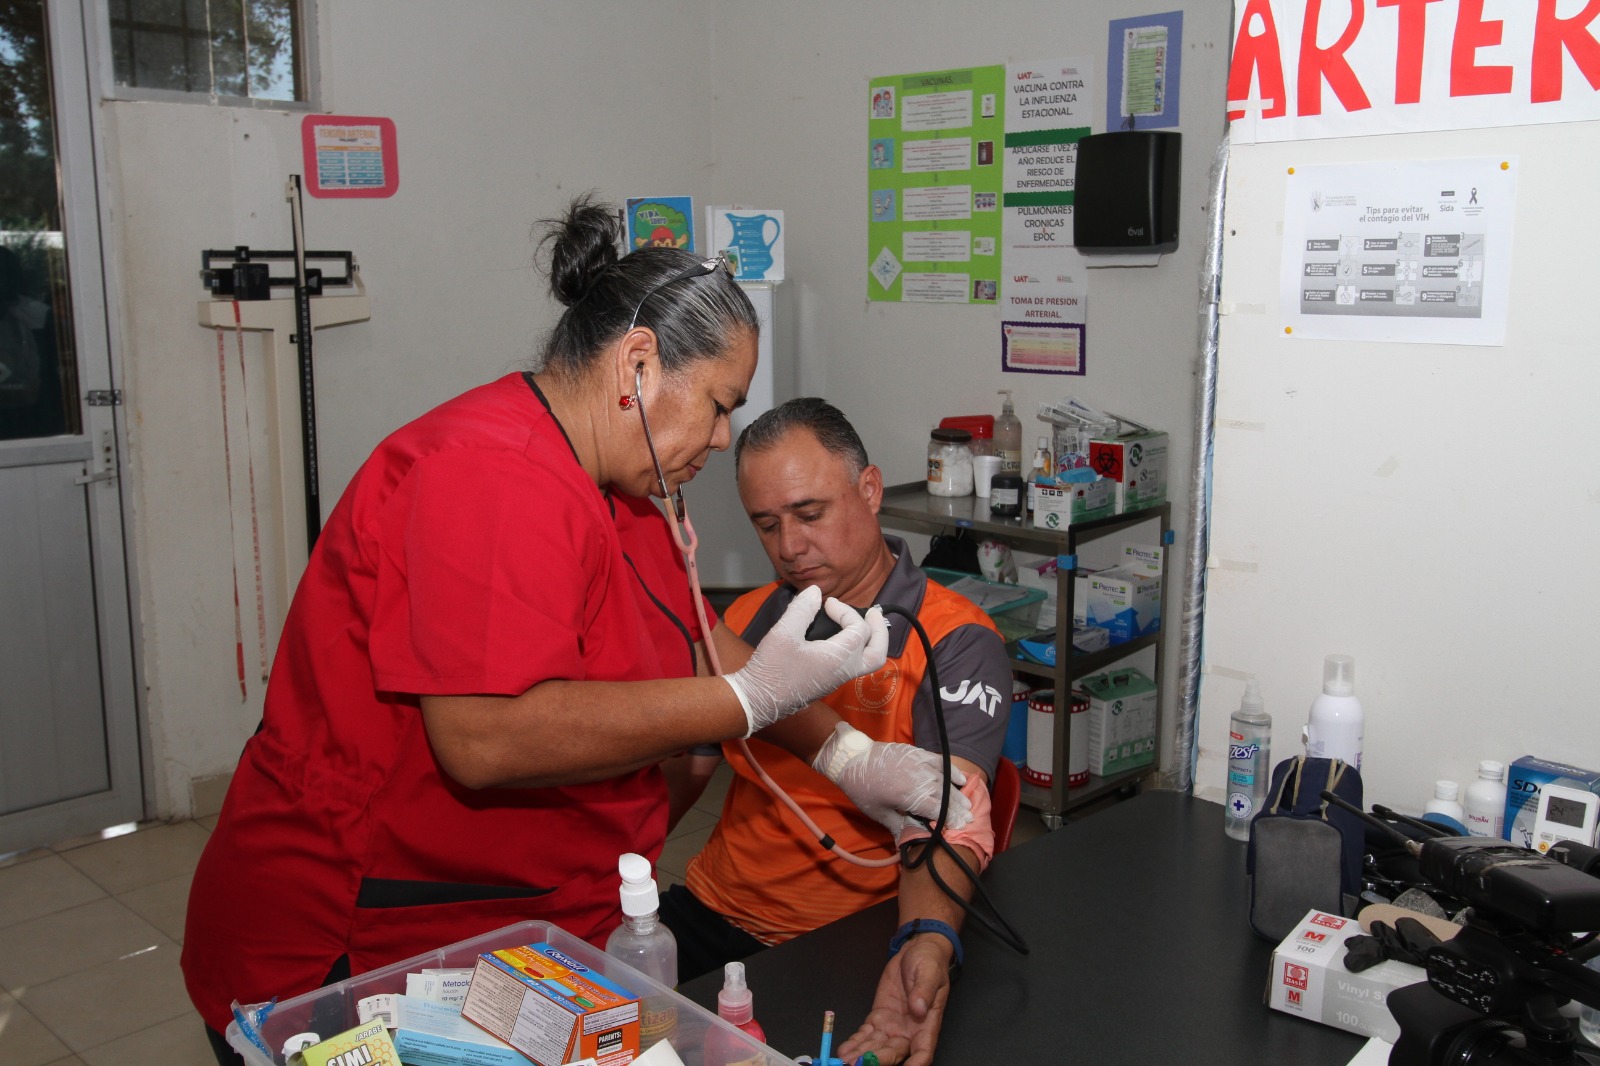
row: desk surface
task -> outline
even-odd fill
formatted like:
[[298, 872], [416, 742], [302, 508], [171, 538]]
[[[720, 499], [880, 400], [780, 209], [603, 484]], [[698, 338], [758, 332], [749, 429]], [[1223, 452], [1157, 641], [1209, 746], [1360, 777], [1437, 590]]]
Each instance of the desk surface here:
[[[1344, 1066], [1365, 1042], [1357, 1036], [1269, 1010], [1262, 1002], [1272, 945], [1253, 935], [1246, 921], [1245, 844], [1225, 838], [1218, 805], [1159, 790], [1138, 797], [1013, 849], [993, 862], [984, 880], [996, 903], [1031, 946], [1023, 958], [969, 923], [965, 937], [967, 961], [944, 1022], [936, 1061], [947, 1064], [1064, 1061], [1099, 1064], [1184, 1062], [1204, 1066], [1276, 1061], [1304, 1066]], [[817, 1053], [824, 1009], [837, 1011], [837, 1042], [858, 1028], [869, 1006], [897, 920], [891, 900], [746, 960], [756, 1013], [772, 1047], [790, 1056]], [[714, 1011], [720, 973], [686, 983], [680, 991]]]

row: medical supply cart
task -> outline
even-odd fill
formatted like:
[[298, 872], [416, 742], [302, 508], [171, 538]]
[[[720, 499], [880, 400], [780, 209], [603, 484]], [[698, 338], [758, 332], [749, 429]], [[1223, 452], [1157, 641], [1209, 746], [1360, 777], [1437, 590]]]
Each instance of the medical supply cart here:
[[881, 527], [937, 534], [963, 528], [976, 537], [996, 536], [1017, 547], [1058, 557], [1055, 666], [1046, 666], [1024, 658], [1014, 642], [1006, 646], [1014, 674], [1053, 686], [1055, 704], [1051, 785], [1044, 787], [1023, 783], [1021, 804], [1039, 811], [1047, 827], [1058, 829], [1066, 812], [1115, 792], [1135, 793], [1145, 779], [1160, 772], [1159, 750], [1152, 763], [1105, 777], [1091, 774], [1088, 784], [1068, 790], [1071, 692], [1079, 680], [1123, 665], [1130, 659], [1150, 664], [1149, 675], [1157, 685], [1156, 735], [1158, 744], [1163, 734], [1162, 686], [1163, 630], [1089, 653], [1077, 652], [1072, 643], [1072, 626], [1076, 593], [1075, 570], [1081, 565], [1095, 565], [1089, 554], [1111, 566], [1116, 549], [1126, 538], [1163, 545], [1162, 600], [1168, 587], [1166, 561], [1171, 549], [1170, 503], [1070, 525], [1060, 530], [1035, 529], [1029, 516], [1008, 519], [990, 516], [986, 498], [930, 496], [923, 480], [886, 488], [878, 517]]

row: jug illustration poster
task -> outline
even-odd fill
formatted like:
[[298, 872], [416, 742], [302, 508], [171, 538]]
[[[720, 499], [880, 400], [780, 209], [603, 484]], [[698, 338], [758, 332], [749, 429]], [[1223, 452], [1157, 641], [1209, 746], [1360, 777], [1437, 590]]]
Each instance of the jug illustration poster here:
[[783, 280], [785, 275], [784, 242], [784, 215], [782, 210], [719, 206], [706, 208], [705, 251], [707, 255], [726, 254], [737, 280], [775, 282]]
[[687, 196], [630, 197], [626, 202], [627, 252], [649, 246], [673, 247], [693, 252], [696, 248], [694, 234], [692, 198]]

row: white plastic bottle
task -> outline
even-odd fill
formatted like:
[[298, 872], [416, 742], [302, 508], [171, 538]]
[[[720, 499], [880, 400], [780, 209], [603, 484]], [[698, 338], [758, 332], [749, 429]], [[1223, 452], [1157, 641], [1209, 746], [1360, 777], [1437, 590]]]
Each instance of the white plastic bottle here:
[[993, 444], [995, 454], [1001, 458], [999, 473], [1022, 474], [1022, 425], [1014, 410], [1011, 390], [997, 390], [1004, 398], [1001, 415], [995, 420]]
[[1502, 838], [1506, 793], [1504, 763], [1492, 760], [1484, 760], [1479, 763], [1478, 778], [1467, 786], [1462, 801], [1465, 817], [1464, 825], [1472, 835]]
[[1228, 796], [1225, 806], [1225, 831], [1230, 838], [1248, 841], [1251, 821], [1263, 806], [1271, 776], [1271, 718], [1265, 711], [1257, 679], [1250, 677], [1239, 708], [1231, 717], [1229, 729]]
[[[619, 858], [618, 867], [623, 880], [620, 891], [624, 922], [607, 939], [606, 953], [631, 965], [670, 990], [677, 985], [677, 946], [673, 934], [659, 920], [659, 896], [649, 861], [641, 855], [627, 852]], [[676, 1006], [665, 998], [647, 996], [642, 1006], [640, 1035], [642, 1050], [673, 1034], [677, 1019]]]
[[1354, 695], [1354, 658], [1348, 655], [1332, 654], [1325, 657], [1323, 691], [1313, 702], [1304, 736], [1307, 755], [1311, 757], [1340, 759], [1359, 770], [1361, 765], [1364, 736], [1364, 713], [1360, 703]]
[[1465, 814], [1462, 804], [1458, 802], [1459, 786], [1457, 782], [1446, 780], [1435, 781], [1434, 797], [1424, 805], [1424, 814], [1436, 814], [1449, 818], [1459, 824], [1465, 824]]

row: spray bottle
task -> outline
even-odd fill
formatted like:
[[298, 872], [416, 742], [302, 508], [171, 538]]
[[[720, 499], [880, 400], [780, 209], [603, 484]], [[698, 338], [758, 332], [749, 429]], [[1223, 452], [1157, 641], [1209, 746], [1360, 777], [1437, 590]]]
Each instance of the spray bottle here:
[[[641, 855], [626, 852], [619, 859], [618, 866], [622, 879], [620, 891], [624, 922], [607, 939], [606, 953], [631, 965], [669, 990], [677, 985], [677, 946], [673, 934], [659, 920], [659, 898], [649, 861]], [[676, 1006], [666, 997], [646, 996], [641, 1006], [641, 1051], [675, 1033], [677, 1019]]]
[[1228, 796], [1225, 807], [1225, 832], [1231, 838], [1243, 841], [1249, 839], [1250, 824], [1264, 804], [1271, 776], [1271, 717], [1265, 712], [1258, 681], [1252, 676], [1248, 681], [1239, 708], [1231, 717], [1229, 729]]
[[1341, 759], [1350, 766], [1360, 770], [1364, 737], [1364, 713], [1360, 702], [1354, 695], [1354, 658], [1348, 655], [1334, 654], [1325, 657], [1323, 691], [1313, 702], [1304, 735], [1306, 754], [1311, 757]]
[[1001, 458], [999, 473], [1021, 474], [1022, 425], [1014, 410], [1011, 389], [996, 390], [1004, 397], [1001, 414], [994, 422], [994, 453]]
[[[759, 1041], [765, 1042], [765, 1033], [753, 1016], [753, 996], [746, 983], [745, 966], [743, 962], [733, 961], [724, 965], [724, 986], [717, 996], [717, 1011], [720, 1018]], [[758, 1060], [753, 1059], [748, 1048], [725, 1035], [720, 1030], [708, 1030], [705, 1052], [705, 1066], [759, 1066]]]

